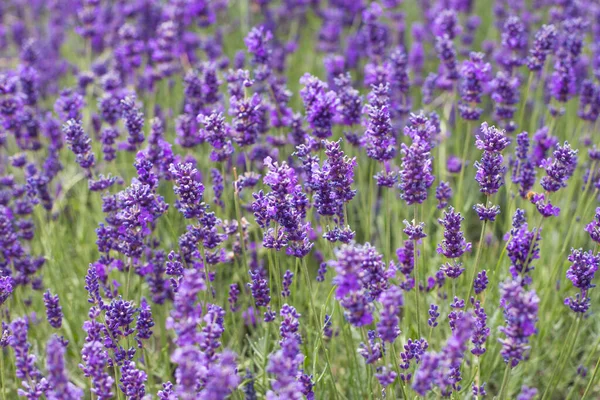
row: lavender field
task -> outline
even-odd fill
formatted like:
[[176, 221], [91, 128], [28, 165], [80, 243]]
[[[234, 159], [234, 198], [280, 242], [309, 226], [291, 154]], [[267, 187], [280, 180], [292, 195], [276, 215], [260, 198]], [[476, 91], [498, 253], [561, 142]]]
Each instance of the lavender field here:
[[24, 399], [299, 400], [409, 399], [600, 400], [600, 291], [595, 288], [600, 260], [600, 3], [575, 0], [1, 0], [0, 17], [0, 400]]

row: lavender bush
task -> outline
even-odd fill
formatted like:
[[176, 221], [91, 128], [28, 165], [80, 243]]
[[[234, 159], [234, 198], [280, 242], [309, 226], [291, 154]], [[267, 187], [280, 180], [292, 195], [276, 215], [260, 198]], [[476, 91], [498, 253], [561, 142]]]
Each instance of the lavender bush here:
[[180, 0], [62, 0], [38, 1], [4, 0], [0, 12], [0, 399], [269, 399], [600, 399], [600, 293], [595, 289], [600, 261], [600, 140], [600, 6], [593, 2], [555, 0], [503, 1]]

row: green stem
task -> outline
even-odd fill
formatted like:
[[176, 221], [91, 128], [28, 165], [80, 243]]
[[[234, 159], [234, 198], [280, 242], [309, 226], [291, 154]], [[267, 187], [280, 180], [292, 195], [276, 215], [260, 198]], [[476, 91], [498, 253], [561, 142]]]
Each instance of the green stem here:
[[518, 122], [519, 123], [518, 128], [522, 131], [523, 124], [523, 120], [525, 112], [527, 101], [534, 75], [532, 71], [529, 72], [528, 80], [525, 92], [525, 96], [521, 104]]
[[[368, 388], [369, 398], [373, 399], [373, 395], [374, 393], [372, 385], [372, 373], [371, 369], [369, 365], [366, 365], [367, 377]], [[360, 331], [362, 335], [365, 346], [369, 346], [368, 336], [366, 330], [365, 326], [361, 327]]]
[[[528, 251], [527, 256], [524, 263], [523, 268], [520, 272], [521, 277], [522, 277], [526, 274], [526, 270], [533, 260], [529, 258], [532, 257], [533, 250], [537, 241], [540, 236], [540, 230], [541, 230], [544, 219], [543, 215], [540, 214], [540, 221], [536, 229]], [[548, 202], [549, 200], [549, 194], [548, 197]]]
[[[418, 337], [421, 338], [420, 314], [419, 291], [419, 278], [418, 261], [417, 240], [414, 240], [414, 249], [413, 249], [415, 281], [415, 286], [414, 288], [415, 292], [416, 320]], [[417, 224], [417, 204], [414, 207], [414, 224]]]
[[148, 382], [148, 392], [153, 393], [155, 384], [154, 383], [153, 371], [151, 366], [150, 361], [149, 353], [145, 346], [142, 349], [144, 357], [147, 372]]
[[[556, 378], [562, 374], [574, 347], [579, 332], [580, 326], [581, 318], [582, 317], [578, 316], [575, 323], [574, 328], [574, 335], [571, 335], [573, 328], [573, 324], [569, 332], [570, 339], [563, 342], [563, 345], [559, 359], [555, 366], [552, 376], [546, 388], [542, 397], [542, 400], [545, 400], [550, 393], [554, 393], [554, 389], [555, 389], [558, 382], [555, 383]], [[567, 348], [567, 353], [564, 352], [565, 348]]]
[[324, 347], [322, 343], [322, 330], [318, 315], [315, 307], [313, 298], [314, 292], [312, 288], [312, 284], [308, 270], [305, 258], [302, 258], [302, 265], [301, 265], [309, 291], [309, 297], [311, 312], [315, 321], [315, 327], [319, 327], [317, 334], [317, 342], [314, 348], [318, 351], [319, 347], [323, 347], [327, 361], [327, 369], [331, 380], [335, 389], [335, 398], [337, 399], [339, 396], [337, 389], [336, 381], [331, 368], [331, 364], [329, 360], [329, 356], [327, 351]]
[[[6, 400], [6, 394], [5, 389], [6, 387], [4, 377], [4, 351], [0, 350], [0, 380], [2, 399]], [[0, 332], [1, 335], [3, 333], [1, 332]]]
[[455, 206], [460, 212], [464, 211], [463, 198], [462, 200], [463, 192], [463, 187], [465, 171], [467, 166], [467, 154], [470, 144], [471, 133], [469, 121], [466, 125], [466, 131], [464, 144], [462, 153], [461, 158], [462, 165], [459, 176], [458, 187], [457, 201]]
[[480, 258], [482, 250], [484, 237], [487, 221], [488, 220], [484, 220], [482, 226], [480, 234], [475, 262], [471, 276], [467, 283], [469, 286], [469, 290], [468, 295], [465, 300], [470, 304], [469, 300], [471, 296], [474, 284], [474, 280], [477, 273]]
[[368, 189], [369, 187], [368, 199], [369, 197], [368, 204], [368, 218], [366, 222], [367, 224], [365, 232], [366, 232], [366, 237], [365, 241], [370, 243], [372, 233], [371, 228], [372, 228], [373, 208], [373, 202], [375, 197], [373, 193], [375, 192], [374, 183], [375, 180], [373, 178], [375, 166], [375, 160], [369, 160], [369, 173], [368, 180], [369, 184]]
[[593, 373], [589, 382], [585, 390], [581, 399], [584, 400], [587, 396], [595, 380], [598, 370], [600, 366], [600, 357], [599, 357], [597, 362], [596, 363]]
[[508, 390], [508, 385], [510, 374], [510, 359], [507, 364], [505, 369], [502, 383], [498, 399], [500, 400], [504, 400], [506, 396], [507, 388]]
[[131, 279], [131, 272], [133, 269], [132, 261], [130, 259], [127, 275], [126, 281], [125, 298], [128, 299], [130, 283]]

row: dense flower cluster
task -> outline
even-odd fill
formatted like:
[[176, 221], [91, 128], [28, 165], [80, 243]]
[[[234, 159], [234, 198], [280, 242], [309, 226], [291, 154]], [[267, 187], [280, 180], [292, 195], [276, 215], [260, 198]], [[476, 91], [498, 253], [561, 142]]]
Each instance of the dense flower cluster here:
[[[474, 1], [312, 0], [29, 1], [5, 0], [0, 7], [0, 389], [3, 398], [51, 399], [249, 399], [475, 398], [532, 399], [542, 389], [542, 398], [599, 397], [593, 340], [581, 340], [593, 332], [600, 236], [600, 155], [594, 134], [600, 110], [600, 5], [578, 1]], [[504, 377], [496, 366], [501, 356], [506, 363]], [[480, 237], [472, 254], [470, 240]]]

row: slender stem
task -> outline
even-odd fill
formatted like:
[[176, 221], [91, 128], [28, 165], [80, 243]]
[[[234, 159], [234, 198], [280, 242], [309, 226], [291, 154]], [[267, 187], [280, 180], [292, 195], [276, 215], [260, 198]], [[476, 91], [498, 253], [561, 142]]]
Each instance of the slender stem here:
[[[307, 285], [309, 289], [309, 296], [310, 303], [311, 313], [314, 317], [315, 323], [315, 327], [319, 327], [321, 326], [318, 315], [315, 307], [313, 298], [314, 292], [312, 288], [312, 284], [308, 270], [305, 258], [302, 258], [302, 263], [301, 267], [304, 274]], [[324, 347], [322, 341], [322, 329], [318, 328], [317, 341], [315, 348], [323, 347], [327, 361], [327, 369], [334, 387], [335, 389], [335, 398], [337, 399], [339, 396], [337, 389], [336, 381], [331, 368], [331, 364], [329, 360], [329, 356], [327, 351]]]
[[[368, 388], [369, 398], [373, 399], [374, 390], [373, 392], [372, 381], [372, 374], [371, 367], [370, 369], [368, 364], [366, 367]], [[362, 335], [365, 346], [369, 346], [368, 336], [367, 333], [366, 329], [363, 325], [360, 329], [360, 331]]]
[[581, 399], [584, 400], [587, 396], [595, 380], [598, 370], [600, 366], [600, 357], [599, 357], [597, 362], [596, 363], [593, 373], [589, 382], [585, 390]]
[[[555, 385], [555, 379], [563, 373], [566, 364], [571, 354], [579, 332], [580, 326], [581, 318], [578, 314], [574, 328], [574, 335], [570, 336], [573, 330], [573, 324], [569, 332], [568, 340], [564, 341], [560, 356], [558, 361], [555, 365], [555, 368], [542, 397], [542, 400], [546, 399], [549, 394], [554, 392], [554, 390], [558, 382], [557, 381]], [[565, 348], [567, 348], [567, 353], [564, 352]]]
[[370, 242], [372, 233], [372, 225], [373, 209], [374, 205], [373, 202], [375, 197], [374, 194], [375, 189], [374, 186], [374, 177], [373, 179], [375, 164], [375, 160], [369, 160], [369, 164], [368, 187], [369, 191], [368, 196], [369, 197], [368, 204], [368, 218], [366, 222], [367, 223], [366, 230], [366, 242]]
[[[4, 352], [0, 350], [0, 383], [1, 389], [0, 393], [2, 394], [2, 400], [6, 400], [6, 394], [5, 389], [6, 387], [4, 377]], [[2, 334], [1, 331], [0, 334]]]
[[130, 260], [128, 269], [126, 281], [125, 298], [128, 299], [129, 291], [131, 276], [131, 272], [133, 269], [132, 260]]
[[475, 262], [471, 276], [467, 283], [469, 286], [469, 290], [468, 295], [466, 299], [467, 303], [471, 297], [472, 292], [473, 288], [473, 283], [478, 270], [479, 262], [483, 245], [483, 241], [486, 228], [487, 220], [484, 220], [482, 226], [480, 234]]
[[461, 157], [462, 166], [460, 171], [458, 185], [458, 190], [456, 207], [460, 212], [464, 211], [463, 202], [462, 195], [463, 197], [463, 188], [464, 178], [467, 161], [466, 159], [470, 144], [471, 134], [470, 124], [471, 123], [467, 122], [466, 127], [465, 141], [464, 142], [463, 151]]
[[507, 389], [510, 375], [510, 359], [506, 366], [504, 373], [503, 379], [498, 399], [500, 400], [504, 400], [506, 396]]
[[[413, 252], [414, 262], [415, 284], [414, 288], [415, 292], [416, 320], [418, 337], [421, 338], [420, 314], [419, 291], [419, 280], [418, 259], [417, 240], [414, 240], [414, 247]], [[415, 203], [414, 210], [414, 223], [417, 224], [417, 206]]]
[[533, 250], [537, 241], [540, 236], [540, 233], [544, 219], [544, 216], [540, 214], [540, 221], [535, 231], [526, 257], [525, 260], [522, 270], [520, 272], [521, 278], [522, 276], [523, 278], [526, 273], [527, 268], [533, 260], [529, 258], [532, 257]]
[[522, 102], [521, 104], [518, 122], [519, 123], [518, 128], [522, 130], [523, 130], [522, 125], [523, 127], [523, 120], [525, 113], [526, 106], [527, 104], [528, 96], [533, 79], [534, 75], [532, 71], [529, 72], [528, 80], [525, 93], [525, 97]]
[[149, 353], [145, 345], [142, 348], [143, 355], [147, 372], [148, 382], [148, 392], [153, 393], [154, 387], [155, 386], [152, 367], [151, 368]]

